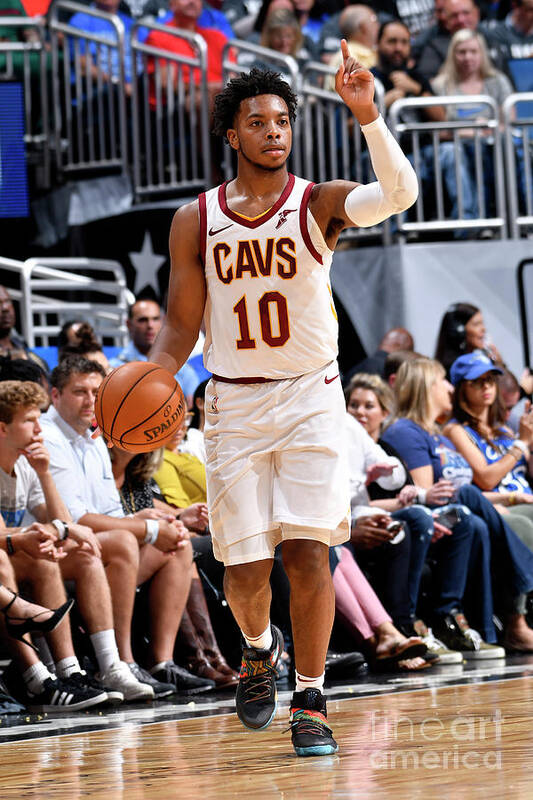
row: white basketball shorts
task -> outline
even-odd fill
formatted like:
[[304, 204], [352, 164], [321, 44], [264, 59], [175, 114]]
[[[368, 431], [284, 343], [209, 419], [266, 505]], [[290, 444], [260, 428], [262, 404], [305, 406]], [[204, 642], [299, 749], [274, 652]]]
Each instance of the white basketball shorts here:
[[234, 384], [211, 379], [207, 387], [205, 399], [206, 423], [204, 432], [206, 449], [207, 495], [215, 558], [227, 564], [238, 564], [272, 557], [276, 545], [285, 538], [315, 539], [331, 546], [349, 540], [350, 505], [346, 443], [344, 431], [345, 405], [337, 363], [333, 362], [325, 367], [300, 377], [253, 384]]

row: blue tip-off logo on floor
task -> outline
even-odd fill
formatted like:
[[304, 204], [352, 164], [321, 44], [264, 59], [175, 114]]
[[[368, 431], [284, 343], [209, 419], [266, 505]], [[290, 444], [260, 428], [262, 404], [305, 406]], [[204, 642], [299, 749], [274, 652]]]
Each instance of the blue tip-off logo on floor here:
[[24, 114], [23, 91], [22, 85], [18, 83], [0, 83], [0, 218], [11, 217], [26, 217], [29, 213], [29, 204], [26, 159], [24, 137]]

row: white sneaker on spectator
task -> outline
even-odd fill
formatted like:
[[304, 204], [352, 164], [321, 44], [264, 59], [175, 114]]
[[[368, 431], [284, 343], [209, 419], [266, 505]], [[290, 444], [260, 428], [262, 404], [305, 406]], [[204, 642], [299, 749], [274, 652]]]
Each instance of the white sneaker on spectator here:
[[107, 687], [117, 690], [123, 694], [125, 701], [140, 700], [149, 700], [154, 698], [154, 689], [146, 683], [142, 683], [136, 679], [125, 662], [119, 661], [106, 670], [98, 673], [95, 678]]
[[457, 651], [448, 649], [443, 642], [435, 637], [431, 628], [428, 628], [422, 620], [416, 620], [413, 625], [416, 634], [421, 637], [429, 652], [439, 657], [435, 664], [444, 665], [462, 663], [463, 659], [463, 654]]

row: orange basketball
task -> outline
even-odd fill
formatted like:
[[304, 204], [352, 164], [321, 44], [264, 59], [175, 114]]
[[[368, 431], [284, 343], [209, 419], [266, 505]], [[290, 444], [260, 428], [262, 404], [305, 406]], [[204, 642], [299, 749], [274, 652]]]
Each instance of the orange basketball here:
[[176, 432], [182, 424], [187, 409], [181, 388], [175, 378], [166, 370], [155, 363], [147, 362], [131, 362], [115, 369], [104, 379], [98, 390], [95, 407], [95, 414], [98, 425], [105, 439], [124, 450], [138, 453], [152, 451], [164, 445]]

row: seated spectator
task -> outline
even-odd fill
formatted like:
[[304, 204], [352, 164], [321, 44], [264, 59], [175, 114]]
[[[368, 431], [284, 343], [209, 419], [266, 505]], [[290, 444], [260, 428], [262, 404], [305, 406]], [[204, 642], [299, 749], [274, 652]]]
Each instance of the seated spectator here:
[[441, 363], [449, 378], [449, 371], [453, 362], [461, 355], [478, 350], [482, 351], [496, 364], [503, 365], [501, 356], [495, 345], [488, 340], [486, 328], [481, 310], [472, 304], [463, 302], [452, 304], [444, 313], [439, 330], [435, 355], [435, 359]]
[[[407, 638], [395, 626], [371, 586], [358, 566], [350, 550], [346, 547], [342, 546], [331, 549], [330, 561], [333, 571], [333, 582], [335, 593], [335, 611], [345, 627], [359, 642], [362, 640], [371, 668], [377, 671], [393, 671], [397, 670], [414, 671], [426, 668], [432, 663], [423, 658], [427, 651], [420, 638], [416, 636]], [[423, 656], [412, 656], [419, 651]]]
[[[218, 689], [236, 687], [238, 680], [237, 674], [230, 669], [221, 653], [216, 640], [196, 566], [193, 563], [192, 578], [186, 606], [182, 613], [178, 643], [178, 656], [193, 675], [213, 680]], [[163, 458], [163, 450], [137, 455], [114, 447], [111, 451], [111, 457], [114, 480], [120, 495], [124, 515], [148, 509], [152, 510], [152, 519], [175, 519], [175, 514], [168, 514], [155, 508], [152, 480]], [[195, 619], [199, 623], [200, 631], [195, 628]]]
[[179, 446], [180, 451], [195, 456], [204, 464], [206, 460], [204, 436], [203, 434], [205, 422], [205, 392], [208, 381], [204, 380], [196, 389], [193, 396], [192, 413], [189, 419], [189, 423], [186, 434]]
[[107, 374], [111, 369], [107, 358], [92, 326], [88, 322], [83, 322], [77, 328], [73, 336], [73, 343], [66, 344], [59, 348], [59, 363], [66, 357], [70, 355], [81, 355], [100, 364]]
[[503, 20], [484, 22], [480, 25], [481, 32], [486, 35], [491, 47], [497, 47], [503, 59], [503, 65], [512, 79], [515, 74], [515, 87], [518, 91], [523, 90], [516, 79], [519, 70], [524, 69], [528, 71], [531, 80], [533, 81], [533, 67], [531, 59], [533, 58], [533, 0], [512, 0], [510, 13]]
[[497, 377], [503, 371], [482, 354], [476, 352], [456, 359], [451, 369], [451, 379], [455, 388], [453, 406], [453, 418], [446, 428], [445, 433], [468, 462], [473, 469], [473, 481], [494, 504], [505, 506], [506, 520], [529, 548], [533, 550], [533, 491], [530, 485], [530, 449], [533, 442], [533, 414], [529, 402], [520, 420], [518, 438], [504, 423], [504, 412]]
[[[398, 372], [395, 386], [397, 399], [397, 420], [383, 433], [383, 440], [396, 449], [406, 464], [416, 485], [429, 492], [439, 492], [433, 504], [442, 505], [450, 501], [466, 506], [476, 532], [470, 562], [470, 576], [467, 587], [472, 611], [479, 620], [485, 638], [489, 643], [497, 640], [493, 621], [493, 599], [502, 618], [506, 637], [526, 649], [533, 647], [533, 634], [525, 620], [525, 595], [533, 584], [533, 553], [520, 540], [478, 488], [471, 485], [472, 469], [450, 440], [441, 433], [436, 420], [450, 414], [452, 407], [451, 395], [453, 388], [445, 378], [444, 368], [437, 362], [426, 358], [403, 363]], [[500, 657], [501, 649], [493, 650], [468, 624], [461, 608], [456, 608], [435, 623], [435, 634], [446, 644], [476, 657]]]
[[383, 378], [388, 385], [392, 388], [394, 388], [395, 381], [397, 372], [399, 368], [404, 361], [410, 360], [421, 357], [421, 355], [413, 350], [398, 350], [392, 352], [387, 355], [383, 372]]
[[[222, 58], [224, 46], [228, 40], [225, 34], [216, 28], [206, 27], [200, 27], [199, 20], [202, 10], [202, 0], [170, 0], [169, 7], [173, 14], [172, 18], [166, 24], [169, 28], [180, 29], [198, 34], [204, 39], [207, 45], [207, 81], [211, 99], [222, 89]], [[194, 50], [185, 39], [160, 31], [151, 30], [145, 44], [175, 53], [190, 57], [194, 57]], [[175, 64], [169, 64], [168, 60], [160, 58], [158, 62], [163, 92], [167, 84], [166, 72], [170, 65], [175, 85], [178, 78], [178, 70]], [[182, 71], [183, 81], [188, 85], [191, 81], [197, 86], [200, 82], [200, 69], [191, 70], [187, 68]], [[153, 109], [156, 103], [155, 90], [152, 82], [150, 90], [150, 103]], [[147, 70], [153, 74], [156, 68], [152, 59]]]
[[[8, 351], [10, 355], [0, 356], [0, 382], [8, 380], [25, 381], [29, 381], [39, 384], [45, 391], [48, 396], [49, 392], [49, 384], [47, 375], [36, 361], [26, 358], [12, 358], [16, 351]], [[48, 406], [42, 406], [40, 410], [45, 411]]]
[[[161, 327], [162, 321], [162, 312], [159, 304], [152, 300], [146, 299], [140, 299], [129, 307], [127, 325], [131, 340], [125, 348], [115, 358], [111, 359], [110, 364], [113, 368], [132, 361], [147, 361], [149, 352]], [[186, 363], [175, 375], [189, 404], [195, 389], [199, 382], [195, 370]]]
[[343, 378], [343, 383], [346, 385], [354, 375], [360, 372], [376, 374], [384, 378], [384, 368], [386, 360], [389, 354], [400, 350], [405, 351], [412, 351], [414, 348], [414, 342], [411, 334], [404, 328], [393, 328], [386, 333], [379, 344], [376, 352], [353, 367]]
[[[78, 46], [83, 65], [88, 57], [93, 80], [100, 76], [104, 82], [117, 82], [120, 78], [119, 51], [116, 46], [108, 47], [81, 38], [76, 40], [76, 48]], [[124, 76], [126, 93], [131, 94], [131, 85], [133, 78], [133, 57], [131, 47], [130, 33], [134, 23], [133, 18], [120, 9], [120, 0], [95, 0], [91, 7], [118, 17], [124, 26]], [[69, 19], [69, 25], [107, 40], [113, 45], [117, 45], [118, 40], [115, 28], [108, 20], [82, 12], [77, 12]], [[72, 37], [70, 41], [71, 55], [73, 56], [76, 51]], [[85, 68], [81, 71], [85, 75]]]
[[[382, 24], [378, 36], [378, 65], [371, 70], [382, 83], [385, 90], [385, 106], [387, 110], [396, 100], [411, 97], [433, 97], [434, 92], [426, 78], [415, 68], [410, 68], [410, 32], [401, 22], [393, 21]], [[460, 178], [463, 204], [463, 218], [474, 219], [478, 216], [475, 189], [469, 170], [463, 160], [457, 163], [455, 146], [453, 142], [442, 141], [438, 145], [438, 159], [445, 189], [451, 206], [450, 215], [453, 219], [458, 217], [458, 197], [457, 172]], [[413, 146], [411, 137], [404, 134], [401, 140], [403, 150], [417, 168], [423, 191], [426, 209], [430, 206], [431, 191], [435, 182], [435, 154], [433, 141], [428, 133], [419, 135], [419, 162], [415, 164], [412, 152]], [[416, 109], [409, 109], [402, 114], [404, 121], [417, 121], [421, 118], [436, 122], [442, 122], [446, 118], [443, 106], [430, 106], [420, 112]], [[458, 238], [463, 236], [464, 232], [458, 230], [453, 234]], [[430, 213], [426, 210], [426, 217]]]
[[[93, 529], [102, 548], [115, 614], [115, 630], [121, 659], [127, 664], [132, 677], [141, 678], [143, 685], [147, 682], [152, 693], [158, 691], [160, 683], [173, 684], [175, 691], [194, 693], [212, 688], [212, 683], [195, 677], [175, 665], [173, 661], [174, 643], [190, 582], [192, 554], [187, 531], [180, 521], [154, 520], [149, 512], [135, 511], [132, 517], [124, 515], [118, 492], [114, 484], [108, 450], [101, 437], [93, 439], [90, 431], [94, 413], [94, 403], [98, 388], [105, 374], [101, 366], [80, 356], [69, 356], [52, 373], [52, 406], [43, 418], [43, 431], [50, 454], [51, 471], [73, 519]], [[136, 587], [150, 580], [150, 673], [139, 666], [133, 655], [131, 641], [131, 625]], [[118, 546], [124, 549], [122, 560], [117, 564], [109, 564], [106, 552]], [[168, 558], [167, 553], [174, 553], [173, 558]]]
[[[346, 39], [350, 55], [366, 68], [369, 69], [375, 65], [377, 60], [376, 50], [379, 25], [377, 16], [370, 6], [362, 5], [351, 5], [344, 10], [339, 19], [339, 27], [342, 38]], [[342, 52], [339, 50], [328, 63], [337, 70], [343, 62]], [[334, 76], [327, 76], [323, 87], [331, 91], [335, 91], [335, 83]]]
[[469, 521], [460, 515], [453, 529], [453, 536], [449, 538], [450, 531], [433, 517], [425, 505], [438, 499], [438, 489], [426, 495], [416, 487], [395, 450], [380, 437], [384, 426], [394, 411], [395, 404], [392, 391], [382, 379], [375, 375], [356, 374], [345, 392], [348, 412], [356, 419], [385, 454], [398, 460], [404, 470], [403, 479], [394, 486], [387, 484], [383, 478], [374, 481], [368, 476], [367, 494], [369, 506], [388, 512], [393, 519], [407, 523], [406, 536], [411, 537], [407, 584], [409, 599], [409, 622], [402, 622], [402, 630], [406, 635], [420, 635], [430, 654], [442, 664], [459, 663], [463, 657], [459, 653], [450, 650], [434, 636], [432, 631], [419, 616], [418, 603], [421, 575], [427, 553], [436, 563], [435, 582], [441, 586], [433, 592], [432, 603], [437, 614], [450, 603], [450, 598], [461, 599], [464, 593], [464, 569], [457, 569], [457, 563], [464, 563], [472, 538]]
[[[503, 420], [517, 435], [519, 428], [519, 422], [524, 412], [527, 401], [526, 396], [522, 396], [522, 388], [515, 375], [505, 367], [503, 373], [498, 380], [500, 393], [503, 406]], [[527, 381], [529, 377], [529, 370], [527, 370], [525, 376]]]
[[43, 370], [48, 375], [48, 370], [44, 361], [34, 353], [31, 352], [23, 338], [15, 329], [16, 319], [14, 304], [8, 291], [4, 286], [0, 285], [0, 355], [11, 354], [17, 350], [16, 357], [21, 358], [21, 353], [25, 353], [26, 357], [36, 362]]
[[[267, 17], [261, 32], [260, 45], [283, 55], [291, 56], [297, 60], [301, 69], [313, 57], [309, 48], [305, 45], [303, 35], [297, 19], [292, 11], [285, 9], [273, 10]], [[287, 80], [291, 79], [290, 73], [284, 73], [282, 67], [274, 62], [270, 63], [265, 59], [258, 61], [254, 59], [254, 66], [263, 69], [269, 69], [277, 71]]]
[[440, 27], [440, 31], [427, 42], [420, 50], [416, 64], [417, 71], [428, 81], [436, 76], [445, 60], [448, 52], [449, 44], [454, 33], [462, 29], [477, 30], [480, 18], [479, 8], [473, 0], [444, 0], [443, 13], [443, 23]]
[[[454, 34], [450, 42], [446, 58], [438, 74], [431, 82], [432, 87], [436, 94], [443, 96], [478, 95], [482, 94], [492, 97], [500, 108], [513, 89], [509, 80], [502, 72], [495, 69], [489, 59], [484, 39], [480, 34], [468, 29], [462, 29]], [[484, 190], [484, 208], [479, 208], [479, 215], [490, 217], [496, 215], [494, 157], [493, 150], [494, 134], [491, 129], [487, 128], [478, 132], [482, 135], [481, 141]], [[476, 121], [492, 118], [492, 111], [486, 106], [476, 106], [469, 105], [446, 106], [448, 120], [476, 119]], [[460, 134], [472, 181], [476, 182], [476, 164], [477, 152], [475, 146], [474, 131], [470, 129], [461, 129]], [[477, 200], [481, 207], [481, 197]]]
[[57, 337], [57, 344], [58, 350], [67, 345], [73, 345], [77, 344], [77, 340], [76, 333], [80, 326], [83, 324], [84, 320], [67, 320], [62, 326]]
[[[235, 35], [227, 16], [220, 10], [204, 0], [202, 4], [202, 10], [197, 23], [200, 28], [215, 28], [225, 35], [227, 39], [232, 39]], [[169, 5], [168, 0], [147, 0], [142, 9], [142, 16], [150, 16], [156, 18], [156, 21], [162, 24], [167, 24], [172, 18], [172, 11], [169, 10]]]
[[186, 434], [186, 427], [185, 422], [164, 447], [163, 463], [153, 476], [166, 502], [177, 508], [185, 508], [196, 503], [205, 503], [207, 498], [206, 491], [205, 465], [196, 457], [187, 452], [180, 452], [179, 447]]
[[[17, 550], [5, 540], [17, 580], [30, 583], [35, 601], [45, 606], [60, 607], [66, 600], [63, 579], [74, 580], [79, 609], [89, 633], [103, 681], [95, 684], [83, 673], [74, 651], [69, 623], [65, 620], [46, 636], [57, 675], [71, 683], [72, 698], [65, 705], [80, 703], [79, 708], [105, 702], [109, 696], [116, 700], [154, 697], [151, 687], [139, 684], [129, 673], [124, 679], [124, 665], [120, 663], [113, 627], [113, 611], [101, 555], [101, 547], [90, 527], [74, 523], [52, 478], [49, 453], [44, 446], [40, 423], [40, 407], [49, 400], [42, 388], [34, 382], [5, 381], [0, 384], [0, 487], [2, 528], [11, 535], [24, 533], [22, 526], [26, 513], [42, 524], [36, 529], [46, 544], [49, 533], [64, 551], [64, 557], [56, 564], [30, 557], [39, 553], [38, 545], [33, 555], [25, 546]], [[49, 678], [48, 672], [37, 667], [22, 678], [25, 684], [14, 691], [27, 706], [39, 706], [41, 710], [51, 710], [62, 702]]]
[[418, 62], [420, 54], [426, 45], [432, 41], [435, 37], [447, 34], [446, 25], [445, 0], [435, 0], [434, 5], [434, 15], [433, 24], [422, 29], [414, 38], [412, 42], [412, 56], [415, 62]]

